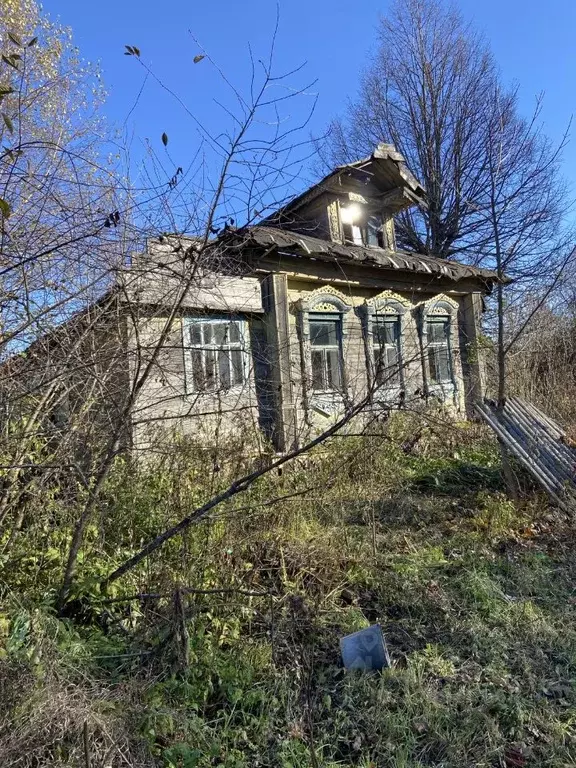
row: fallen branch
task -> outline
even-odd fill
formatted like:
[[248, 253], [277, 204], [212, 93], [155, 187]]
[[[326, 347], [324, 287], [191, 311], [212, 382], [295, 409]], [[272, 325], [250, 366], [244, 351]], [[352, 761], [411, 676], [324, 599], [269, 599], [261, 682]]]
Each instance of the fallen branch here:
[[[262, 592], [251, 591], [238, 588], [224, 588], [202, 589], [183, 587], [178, 590], [184, 594], [240, 594], [245, 596], [266, 597], [270, 595], [268, 591]], [[172, 597], [174, 593], [138, 593], [127, 596], [106, 599], [101, 602], [105, 605], [124, 602], [148, 600]]]

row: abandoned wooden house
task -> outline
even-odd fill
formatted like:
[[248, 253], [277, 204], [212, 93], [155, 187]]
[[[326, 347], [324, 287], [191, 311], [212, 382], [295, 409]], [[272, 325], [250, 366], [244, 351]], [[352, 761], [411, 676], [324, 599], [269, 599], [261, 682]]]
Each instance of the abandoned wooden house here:
[[[434, 400], [464, 418], [475, 400], [483, 396], [483, 367], [477, 343], [480, 332], [483, 299], [497, 279], [496, 273], [458, 263], [399, 250], [396, 244], [394, 215], [410, 206], [425, 205], [425, 191], [407, 168], [402, 156], [390, 145], [380, 144], [370, 157], [341, 167], [257, 225], [223, 232], [210, 247], [220, 256], [208, 268], [187, 266], [186, 290], [182, 291], [183, 254], [192, 251], [173, 237], [152, 242], [122, 275], [113, 312], [107, 299], [108, 324], [99, 323], [99, 341], [89, 343], [100, 352], [109, 349], [107, 370], [113, 380], [106, 390], [107, 420], [112, 421], [125, 412], [126, 393], [132, 392], [130, 440], [133, 446], [146, 446], [154, 434], [176, 432], [210, 442], [251, 425], [267, 437], [282, 452], [329, 425], [356, 403], [365, 401], [368, 414]], [[149, 360], [152, 372], [141, 386], [132, 387]], [[160, 342], [159, 355], [151, 353]]]

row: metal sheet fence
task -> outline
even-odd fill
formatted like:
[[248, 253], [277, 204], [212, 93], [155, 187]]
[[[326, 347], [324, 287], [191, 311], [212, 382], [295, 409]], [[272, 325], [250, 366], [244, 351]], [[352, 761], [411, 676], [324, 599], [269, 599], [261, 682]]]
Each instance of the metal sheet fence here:
[[565, 430], [533, 405], [518, 398], [509, 398], [503, 409], [498, 409], [495, 403], [487, 402], [475, 404], [477, 411], [484, 421], [493, 429], [499, 440], [516, 458], [553, 499], [566, 510], [576, 511], [576, 450], [567, 444]]

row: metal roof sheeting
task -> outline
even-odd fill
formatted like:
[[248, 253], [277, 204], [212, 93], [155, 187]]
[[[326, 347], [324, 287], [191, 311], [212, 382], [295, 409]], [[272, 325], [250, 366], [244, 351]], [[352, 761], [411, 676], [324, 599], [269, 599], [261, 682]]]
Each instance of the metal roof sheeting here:
[[285, 249], [302, 255], [349, 263], [364, 263], [384, 269], [431, 274], [457, 281], [466, 278], [479, 278], [489, 283], [496, 282], [498, 278], [495, 272], [443, 259], [401, 251], [391, 251], [373, 246], [346, 246], [330, 241], [288, 230], [267, 226], [254, 226], [233, 232], [233, 237], [239, 239], [242, 245], [270, 247], [276, 245], [280, 250]]
[[517, 459], [551, 497], [555, 501], [562, 507], [571, 511], [576, 510], [576, 450], [566, 443], [566, 432], [556, 423], [533, 405], [518, 398], [509, 398], [502, 410], [490, 402], [478, 403], [474, 406], [482, 418], [495, 432], [499, 440]]

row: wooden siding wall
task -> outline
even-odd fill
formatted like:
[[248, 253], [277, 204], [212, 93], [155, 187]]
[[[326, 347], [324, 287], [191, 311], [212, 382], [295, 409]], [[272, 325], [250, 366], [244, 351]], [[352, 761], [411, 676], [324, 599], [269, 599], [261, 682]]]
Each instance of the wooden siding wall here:
[[[342, 414], [325, 415], [312, 406], [307, 391], [306, 370], [301, 341], [298, 334], [298, 304], [319, 288], [318, 283], [291, 278], [288, 282], [288, 296], [290, 307], [290, 364], [297, 433], [300, 442], [313, 432], [327, 427]], [[369, 386], [367, 351], [360, 309], [364, 303], [386, 289], [384, 285], [380, 290], [355, 287], [347, 295], [340, 284], [332, 286], [337, 291], [345, 294], [347, 302], [353, 308], [345, 315], [346, 331], [343, 340], [343, 354], [347, 391], [350, 401], [357, 402], [366, 396]], [[423, 404], [425, 400], [424, 360], [419, 329], [421, 301], [435, 298], [434, 294], [424, 297], [420, 295], [416, 297], [405, 291], [401, 296], [413, 305], [404, 317], [404, 326], [402, 352], [405, 363], [404, 380], [407, 402], [413, 406]], [[455, 402], [447, 403], [456, 415], [464, 416], [466, 408], [466, 395], [469, 388], [463, 377], [458, 317], [463, 313], [459, 306], [458, 316], [451, 326], [451, 339], [456, 393]], [[460, 304], [460, 298], [455, 296], [456, 301]]]
[[328, 216], [328, 205], [330, 201], [335, 196], [324, 193], [301, 210], [294, 212], [281, 221], [282, 228], [320, 238], [330, 240], [331, 238], [330, 226]]
[[[329, 425], [338, 417], [338, 413], [326, 414], [313, 407], [309, 395], [309, 370], [299, 328], [299, 306], [321, 286], [328, 290], [332, 284], [274, 273], [261, 279], [264, 314], [242, 314], [247, 324], [250, 348], [248, 380], [243, 387], [228, 392], [210, 393], [194, 393], [187, 390], [183, 340], [183, 324], [186, 314], [177, 319], [146, 386], [140, 395], [134, 417], [134, 439], [137, 448], [144, 449], [158, 438], [159, 431], [177, 432], [211, 445], [233, 433], [257, 435], [262, 428], [280, 450], [286, 450]], [[333, 289], [342, 294], [351, 308], [345, 315], [346, 332], [342, 342], [348, 398], [353, 403], [366, 396], [369, 385], [366, 344], [361, 309], [365, 302], [387, 289], [384, 281], [377, 287], [350, 286], [348, 293], [340, 281]], [[467, 363], [466, 380], [463, 368], [463, 346], [479, 332], [478, 301], [467, 296], [451, 296], [459, 305], [452, 327], [452, 346], [456, 393], [452, 408], [456, 415], [464, 416], [470, 395], [478, 396], [481, 384], [478, 367]], [[406, 363], [404, 382], [407, 401], [411, 406], [425, 403], [425, 367], [419, 327], [422, 303], [439, 294], [410, 291], [396, 292], [411, 305], [403, 319], [403, 358]], [[165, 324], [165, 317], [142, 313], [137, 319], [137, 331], [129, 332], [131, 369], [134, 376], [137, 363], [144, 364]], [[255, 368], [268, 379], [265, 386], [256, 382]], [[200, 310], [185, 310], [196, 317]]]
[[[152, 374], [139, 395], [133, 419], [134, 446], [137, 450], [146, 451], [155, 448], [162, 451], [169, 445], [174, 434], [192, 438], [208, 445], [214, 445], [229, 438], [230, 434], [248, 430], [252, 434], [256, 434], [259, 421], [258, 401], [255, 383], [254, 366], [248, 329], [247, 380], [245, 384], [229, 391], [209, 392], [194, 392], [186, 379], [185, 351], [183, 329], [184, 317], [178, 317], [175, 322], [153, 368]], [[146, 364], [156, 345], [166, 321], [166, 316], [151, 316], [138, 318], [138, 331], [130, 334], [130, 352], [132, 375], [136, 376], [137, 366]]]
[[[171, 307], [182, 293], [189, 264], [185, 267], [179, 254], [175, 254], [170, 246], [155, 243], [149, 253], [135, 256], [134, 264], [120, 276], [120, 283], [127, 300], [137, 307], [152, 306]], [[263, 312], [260, 282], [257, 278], [239, 275], [221, 274], [198, 268], [192, 279], [192, 283], [181, 304], [183, 308], [199, 310], [254, 312]], [[229, 270], [241, 267], [230, 256]]]
[[[153, 366], [152, 373], [139, 395], [133, 418], [133, 439], [136, 450], [166, 449], [175, 434], [196, 439], [210, 446], [231, 434], [248, 428], [255, 433], [259, 414], [254, 368], [255, 364], [250, 343], [250, 319], [263, 315], [261, 283], [257, 278], [206, 273], [195, 278], [193, 287], [187, 295]], [[248, 330], [246, 357], [247, 380], [245, 384], [226, 392], [194, 392], [191, 382], [187, 382], [187, 373], [184, 329], [186, 317], [205, 317], [226, 316], [232, 314], [244, 320]], [[183, 286], [173, 268], [171, 275], [154, 265], [154, 260], [163, 259], [163, 249], [156, 246], [152, 253], [141, 258], [127, 291], [128, 296], [133, 296], [128, 321], [128, 350], [132, 380], [151, 358], [166, 325], [167, 314], [153, 310], [154, 305], [170, 307]]]

